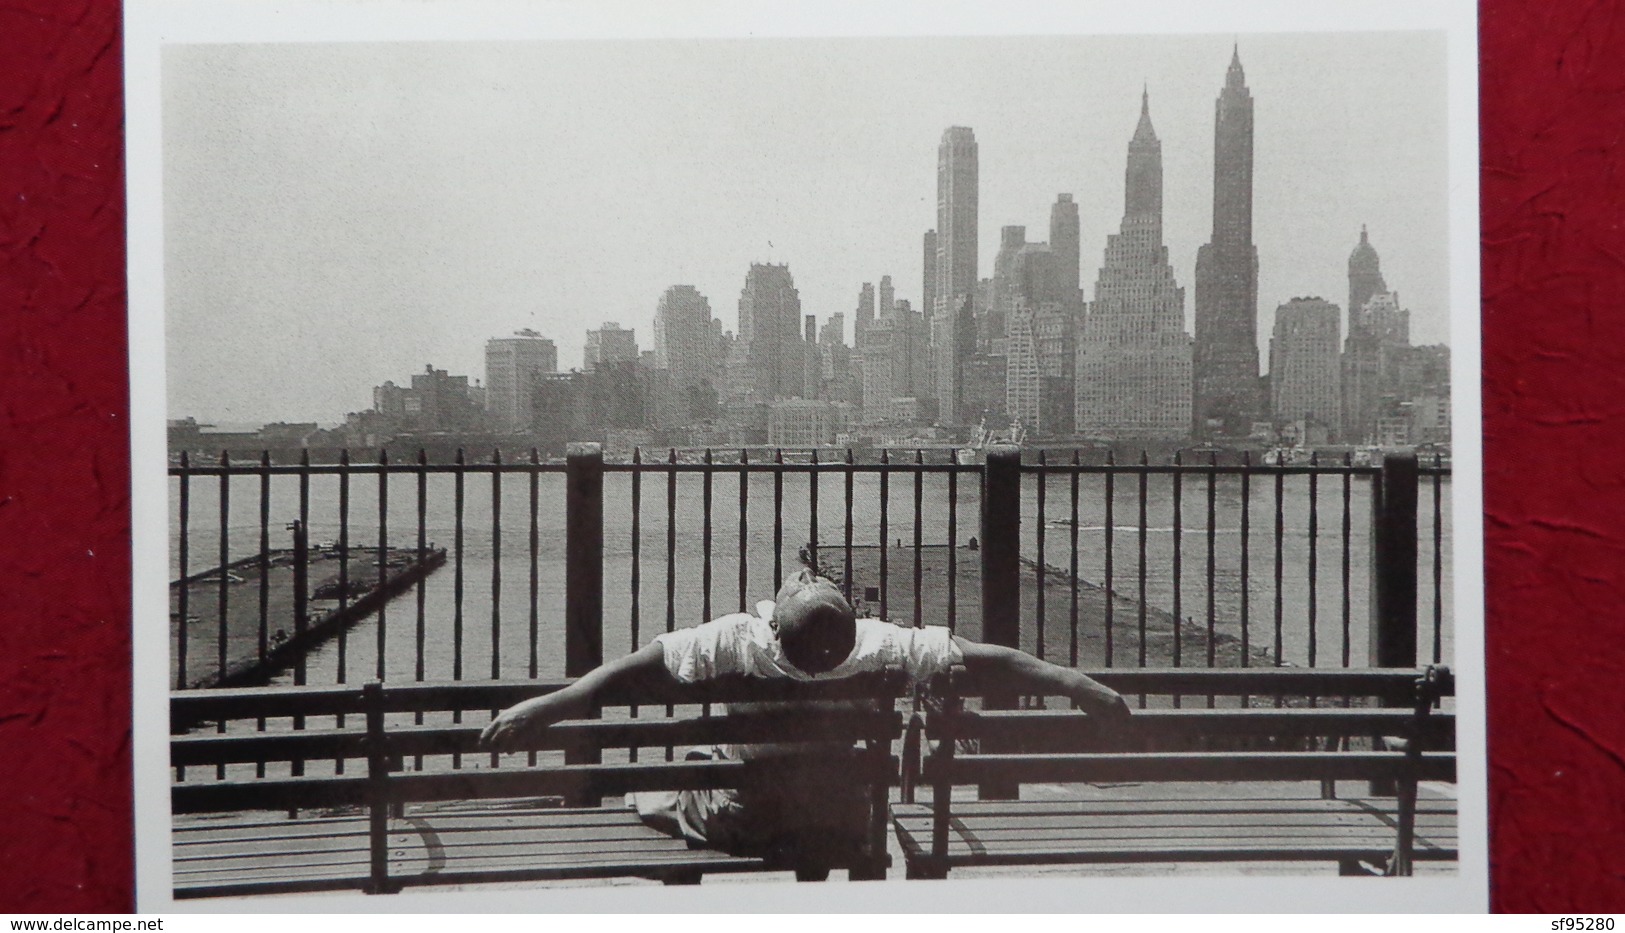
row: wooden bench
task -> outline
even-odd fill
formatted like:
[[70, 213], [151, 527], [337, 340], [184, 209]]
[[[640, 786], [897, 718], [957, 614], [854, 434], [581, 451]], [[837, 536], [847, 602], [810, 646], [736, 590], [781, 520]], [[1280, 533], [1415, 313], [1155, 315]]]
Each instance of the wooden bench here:
[[[1419, 781], [1454, 782], [1454, 714], [1434, 709], [1440, 699], [1454, 694], [1448, 670], [1311, 670], [1265, 669], [1104, 671], [1090, 675], [1126, 695], [1147, 695], [1147, 708], [1138, 710], [1117, 737], [1103, 737], [1085, 714], [1066, 709], [970, 709], [964, 701], [999, 694], [959, 668], [933, 685], [940, 707], [924, 715], [923, 736], [936, 747], [922, 757], [922, 718], [912, 720], [904, 745], [903, 802], [893, 806], [893, 822], [910, 878], [942, 878], [953, 868], [1139, 862], [1330, 861], [1346, 874], [1366, 874], [1365, 862], [1392, 874], [1410, 874], [1413, 859], [1457, 859], [1455, 799], [1418, 795]], [[1070, 784], [1012, 799], [955, 799], [955, 789], [979, 784], [988, 796], [1015, 796], [1018, 785]], [[1359, 781], [1352, 796], [1336, 796], [1336, 781]], [[914, 802], [915, 787], [930, 789], [930, 803]]]
[[[493, 711], [568, 683], [506, 682], [189, 690], [171, 694], [174, 889], [176, 898], [344, 890], [390, 893], [407, 886], [628, 876], [694, 884], [706, 873], [793, 870], [804, 881], [824, 877], [832, 867], [848, 869], [856, 880], [886, 876], [886, 800], [900, 770], [891, 745], [903, 729], [894, 701], [908, 689], [905, 679], [891, 672], [830, 682], [721, 681], [699, 686], [650, 685], [603, 698], [603, 718], [559, 723], [529, 752], [497, 758], [476, 748], [480, 730]], [[827, 769], [829, 779], [868, 794], [871, 827], [857, 851], [735, 856], [694, 846], [643, 824], [621, 795], [641, 791], [739, 787], [742, 780], [771, 779], [777, 761], [685, 760], [685, 746], [826, 741], [851, 749], [796, 768]], [[715, 713], [701, 704], [844, 701], [835, 709]], [[193, 727], [222, 723], [216, 734]]]

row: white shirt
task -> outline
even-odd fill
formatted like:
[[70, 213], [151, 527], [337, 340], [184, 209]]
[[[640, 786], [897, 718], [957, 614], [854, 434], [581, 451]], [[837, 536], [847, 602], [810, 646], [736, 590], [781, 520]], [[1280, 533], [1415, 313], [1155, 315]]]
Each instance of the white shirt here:
[[946, 627], [904, 628], [875, 618], [856, 619], [856, 642], [850, 655], [840, 664], [826, 673], [810, 675], [789, 663], [770, 621], [775, 605], [771, 600], [757, 603], [756, 614], [734, 613], [695, 627], [662, 634], [654, 640], [662, 646], [666, 668], [678, 682], [693, 683], [731, 674], [805, 681], [834, 679], [893, 667], [903, 670], [912, 681], [921, 682], [963, 661], [963, 654]]

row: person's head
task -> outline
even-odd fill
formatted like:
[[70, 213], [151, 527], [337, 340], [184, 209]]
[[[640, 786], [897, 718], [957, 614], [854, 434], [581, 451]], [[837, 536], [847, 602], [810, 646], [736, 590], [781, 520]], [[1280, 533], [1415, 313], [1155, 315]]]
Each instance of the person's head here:
[[826, 673], [845, 661], [856, 643], [856, 618], [854, 610], [831, 581], [804, 569], [789, 575], [778, 593], [771, 621], [788, 662], [807, 674]]

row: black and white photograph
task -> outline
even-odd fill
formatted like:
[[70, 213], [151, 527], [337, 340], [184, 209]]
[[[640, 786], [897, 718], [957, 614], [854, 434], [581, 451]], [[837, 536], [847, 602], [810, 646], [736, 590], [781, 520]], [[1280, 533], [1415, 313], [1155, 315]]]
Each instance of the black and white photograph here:
[[1475, 9], [1470, 3], [1281, 5], [999, 6], [244, 4], [241, 15], [152, 0], [131, 5], [129, 48], [131, 346], [135, 451], [138, 882], [143, 909], [290, 911], [1476, 910], [1486, 903], [1480, 552]]

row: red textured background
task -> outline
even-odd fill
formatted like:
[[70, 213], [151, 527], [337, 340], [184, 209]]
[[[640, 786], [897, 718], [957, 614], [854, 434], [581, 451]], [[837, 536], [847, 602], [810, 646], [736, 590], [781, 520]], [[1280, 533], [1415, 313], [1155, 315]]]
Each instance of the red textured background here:
[[[1502, 911], [1625, 911], [1625, 575], [1625, 181], [1625, 29], [1619, 2], [1485, 0], [1481, 7], [1485, 478], [1493, 907]], [[129, 726], [129, 545], [120, 10], [113, 0], [9, 0], [0, 6], [0, 911], [130, 911], [133, 902]]]

